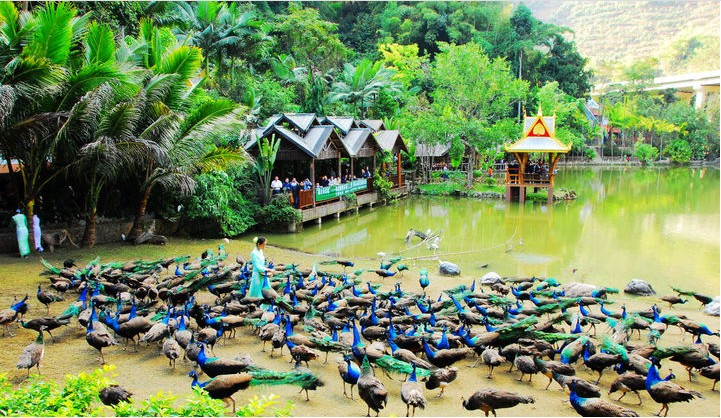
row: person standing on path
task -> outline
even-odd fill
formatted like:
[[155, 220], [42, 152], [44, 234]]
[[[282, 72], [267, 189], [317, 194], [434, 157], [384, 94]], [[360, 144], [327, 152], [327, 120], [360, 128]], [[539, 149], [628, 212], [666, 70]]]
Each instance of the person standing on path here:
[[28, 256], [30, 252], [30, 249], [28, 239], [27, 219], [20, 209], [17, 209], [15, 214], [12, 218], [15, 224], [16, 231], [19, 250], [20, 256], [24, 258]]
[[249, 288], [248, 297], [253, 298], [263, 298], [262, 291], [264, 277], [266, 273], [272, 276], [272, 269], [267, 268], [265, 258], [263, 251], [267, 242], [266, 238], [261, 236], [262, 237], [255, 237], [253, 240], [255, 244], [255, 248], [251, 254], [251, 260], [253, 267], [250, 289]]
[[35, 248], [37, 252], [44, 252], [44, 248], [42, 246], [42, 238], [39, 215], [33, 214], [32, 222], [33, 224], [33, 240]]

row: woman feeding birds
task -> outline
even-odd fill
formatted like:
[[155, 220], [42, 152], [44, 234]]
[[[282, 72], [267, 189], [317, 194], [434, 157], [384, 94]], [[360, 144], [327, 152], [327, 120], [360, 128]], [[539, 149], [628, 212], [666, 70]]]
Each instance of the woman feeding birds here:
[[266, 237], [255, 237], [253, 240], [255, 244], [255, 248], [251, 254], [251, 259], [253, 266], [252, 278], [248, 296], [252, 298], [262, 298], [263, 279], [266, 273], [272, 276], [272, 269], [266, 267], [265, 257], [263, 251], [267, 243]]

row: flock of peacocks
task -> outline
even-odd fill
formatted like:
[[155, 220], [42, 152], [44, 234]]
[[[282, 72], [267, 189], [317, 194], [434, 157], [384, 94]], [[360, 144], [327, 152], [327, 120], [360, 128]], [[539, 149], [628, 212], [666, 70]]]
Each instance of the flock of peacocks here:
[[[168, 358], [168, 368], [187, 368], [190, 384], [204, 389], [211, 397], [235, 406], [234, 393], [252, 386], [288, 384], [298, 386], [308, 400], [310, 390], [331, 390], [342, 381], [344, 395], [355, 400], [354, 391], [376, 415], [393, 401], [380, 375], [400, 376], [400, 399], [406, 406], [406, 416], [427, 406], [426, 392], [438, 389], [439, 398], [460, 373], [474, 374], [477, 387], [487, 387], [459, 400], [458, 407], [496, 414], [496, 410], [531, 403], [539, 393], [511, 392], [492, 388], [493, 371], [506, 364], [521, 382], [540, 373], [548, 379], [546, 390], [555, 382], [569, 393], [568, 402], [581, 416], [638, 416], [624, 397], [632, 391], [640, 404], [650, 398], [667, 414], [671, 403], [692, 401], [704, 395], [673, 381], [674, 375], [661, 376], [671, 363], [686, 367], [690, 381], [696, 373], [713, 381], [713, 392], [719, 379], [719, 333], [681, 315], [663, 314], [655, 304], [642, 311], [630, 312], [607, 297], [617, 290], [600, 286], [571, 298], [554, 278], [505, 278], [488, 287], [459, 285], [432, 297], [426, 292], [431, 280], [427, 270], [420, 270], [419, 286], [391, 282], [390, 276], [409, 270], [398, 257], [383, 262], [377, 270], [345, 271], [355, 266], [351, 260], [328, 260], [319, 266], [342, 265], [342, 272], [306, 269], [294, 264], [270, 266], [276, 274], [265, 278], [261, 299], [246, 298], [252, 268], [239, 257], [231, 262], [221, 245], [216, 254], [208, 250], [195, 260], [188, 257], [104, 264], [97, 259], [80, 268], [69, 259], [61, 269], [43, 261], [51, 283], [37, 286], [37, 300], [47, 306], [47, 316], [25, 321], [23, 316], [28, 310], [28, 295], [0, 313], [4, 335], [11, 333], [15, 320], [24, 328], [37, 331], [37, 339], [21, 353], [18, 369], [40, 368], [45, 348], [44, 332], [54, 339], [51, 332], [74, 321], [85, 329], [86, 342], [98, 352], [99, 362], [112, 361], [113, 351], [106, 348], [119, 345], [134, 350], [153, 344]], [[247, 354], [232, 358], [214, 357], [213, 348], [220, 340], [232, 338], [258, 338], [269, 357], [288, 354], [296, 366], [288, 371], [259, 368]], [[323, 382], [313, 370], [318, 362], [327, 362], [329, 353], [338, 359], [338, 382]], [[117, 385], [104, 388], [99, 397], [109, 406], [131, 399], [131, 393]], [[675, 327], [687, 336], [689, 344], [664, 345], [664, 334]], [[599, 374], [595, 383], [575, 375], [581, 367]], [[615, 378], [608, 388], [599, 387], [603, 373], [614, 373]], [[50, 316], [51, 304], [64, 304], [60, 315]], [[601, 398], [603, 392], [622, 394], [612, 402]], [[367, 271], [381, 277], [376, 282], [360, 278]], [[484, 363], [487, 373], [469, 369]], [[694, 294], [676, 288], [679, 294]]]

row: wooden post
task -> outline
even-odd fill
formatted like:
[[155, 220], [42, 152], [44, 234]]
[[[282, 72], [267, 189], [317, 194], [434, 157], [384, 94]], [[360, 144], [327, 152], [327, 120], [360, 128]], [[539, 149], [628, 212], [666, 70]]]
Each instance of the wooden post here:
[[350, 157], [350, 179], [352, 179], [355, 173], [354, 170], [354, 158], [352, 157]]
[[338, 165], [337, 163], [338, 169], [338, 178], [341, 179], [342, 179], [342, 171], [341, 158], [341, 154], [339, 150], [338, 155]]
[[401, 170], [402, 162], [401, 160], [402, 158], [400, 150], [397, 154], [397, 172], [398, 184], [397, 186], [401, 187], [403, 183], [402, 178], [402, 168]]
[[315, 172], [315, 159], [311, 159], [310, 172], [310, 179], [312, 184], [311, 188], [312, 200], [312, 207], [316, 207], [315, 193], [316, 189]]

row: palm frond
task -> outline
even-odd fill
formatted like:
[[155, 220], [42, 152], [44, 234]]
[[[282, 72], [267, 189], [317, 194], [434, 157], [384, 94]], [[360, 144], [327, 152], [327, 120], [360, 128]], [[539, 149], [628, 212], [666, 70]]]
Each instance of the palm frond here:
[[96, 64], [114, 61], [115, 57], [115, 43], [112, 31], [105, 25], [92, 22], [88, 28], [87, 36], [85, 36], [85, 59], [87, 63], [92, 63]]
[[25, 56], [43, 57], [55, 64], [65, 64], [69, 56], [73, 37], [73, 27], [71, 22], [75, 15], [75, 11], [68, 3], [53, 3], [49, 2], [35, 15], [38, 25], [35, 30], [33, 37], [24, 50]]

